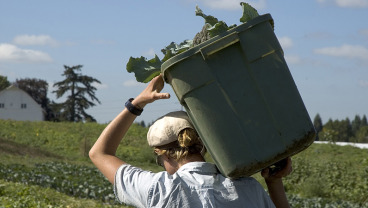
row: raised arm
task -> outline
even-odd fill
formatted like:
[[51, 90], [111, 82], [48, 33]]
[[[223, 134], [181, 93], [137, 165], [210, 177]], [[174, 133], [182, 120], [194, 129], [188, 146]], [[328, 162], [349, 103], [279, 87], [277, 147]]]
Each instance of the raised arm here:
[[[89, 152], [89, 156], [92, 161], [95, 165], [111, 183], [114, 183], [114, 177], [117, 170], [125, 162], [115, 156], [118, 147], [122, 139], [125, 135], [129, 128], [132, 124], [137, 116], [133, 114], [125, 108], [124, 108], [122, 112], [107, 126], [101, 134], [98, 139]], [[164, 82], [161, 75], [159, 75], [152, 80], [148, 85], [132, 102], [133, 105], [138, 108], [143, 109], [147, 104], [159, 99], [167, 99], [171, 96], [167, 93], [160, 93], [164, 86]]]
[[273, 175], [270, 175], [270, 172], [268, 168], [264, 169], [261, 173], [265, 180], [268, 190], [271, 199], [277, 208], [290, 208], [290, 206], [287, 199], [282, 180], [282, 178], [288, 175], [292, 172], [292, 163], [291, 158], [287, 158], [287, 163], [285, 167]]

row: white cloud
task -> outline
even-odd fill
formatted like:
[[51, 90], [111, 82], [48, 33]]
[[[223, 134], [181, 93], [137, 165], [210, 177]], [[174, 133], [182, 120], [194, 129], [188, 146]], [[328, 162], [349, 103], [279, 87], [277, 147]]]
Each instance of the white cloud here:
[[101, 83], [101, 84], [94, 82], [93, 85], [95, 87], [98, 89], [107, 89], [108, 87], [108, 85], [106, 84]]
[[156, 53], [155, 52], [153, 48], [152, 48], [148, 50], [144, 52], [143, 51], [143, 56], [146, 57], [154, 57]]
[[341, 7], [348, 7], [357, 8], [368, 7], [368, 0], [336, 0], [336, 4]]
[[359, 82], [359, 86], [364, 87], [368, 87], [368, 81], [364, 80], [360, 80]]
[[[203, 3], [204, 5], [209, 7], [213, 9], [222, 10], [239, 10], [241, 9], [240, 2], [245, 2], [242, 0], [198, 0], [198, 1]], [[256, 1], [255, 0], [251, 1], [246, 1], [255, 8], [258, 9], [264, 9], [266, 6], [266, 0], [260, 0]]]
[[353, 45], [345, 44], [339, 47], [328, 47], [316, 49], [315, 48], [314, 53], [319, 54], [338, 57], [343, 57], [347, 58], [364, 60], [368, 60], [368, 49], [362, 46], [358, 45]]
[[330, 3], [330, 2], [338, 6], [338, 7], [347, 8], [364, 8], [368, 7], [368, 0], [317, 0], [318, 3]]
[[13, 43], [19, 45], [42, 45], [57, 46], [58, 44], [58, 42], [47, 35], [18, 35], [20, 36], [16, 36], [13, 40]]
[[145, 84], [143, 83], [141, 83], [135, 80], [126, 80], [128, 81], [124, 81], [123, 84], [124, 87], [138, 87], [145, 86]]
[[362, 29], [364, 30], [360, 30], [359, 33], [361, 35], [367, 38], [368, 38], [368, 29]]
[[292, 47], [293, 46], [293, 42], [291, 38], [285, 36], [285, 37], [278, 38], [279, 41], [283, 49], [287, 49]]
[[5, 44], [7, 43], [3, 44], [0, 44], [0, 61], [19, 62], [50, 62], [52, 61], [51, 57], [47, 54], [43, 52], [34, 50], [25, 49], [19, 48], [17, 46], [10, 44]]
[[297, 64], [301, 63], [301, 58], [297, 55], [285, 55], [285, 59], [288, 64]]

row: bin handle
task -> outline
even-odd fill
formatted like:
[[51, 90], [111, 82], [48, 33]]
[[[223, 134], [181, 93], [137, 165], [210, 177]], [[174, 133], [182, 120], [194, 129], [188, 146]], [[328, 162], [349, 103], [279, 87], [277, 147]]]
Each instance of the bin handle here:
[[230, 34], [225, 36], [218, 40], [206, 46], [201, 48], [200, 51], [204, 60], [205, 60], [210, 56], [215, 53], [229, 46], [238, 42], [239, 40], [238, 32], [234, 32]]

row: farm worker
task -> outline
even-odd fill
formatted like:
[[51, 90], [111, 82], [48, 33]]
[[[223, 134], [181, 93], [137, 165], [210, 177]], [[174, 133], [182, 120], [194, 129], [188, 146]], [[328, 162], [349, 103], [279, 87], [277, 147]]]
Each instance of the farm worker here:
[[167, 93], [161, 93], [164, 84], [161, 74], [152, 80], [148, 85], [135, 99], [131, 99], [126, 103], [126, 107], [105, 129], [89, 152], [89, 156], [95, 165], [114, 186], [115, 195], [120, 202], [138, 207], [276, 207], [289, 207], [281, 178], [291, 173], [291, 161], [289, 157], [286, 167], [275, 174], [271, 175], [268, 168], [264, 169], [262, 173], [268, 188], [269, 196], [255, 179], [248, 177], [232, 180], [221, 175], [214, 164], [205, 162], [203, 156], [205, 149], [185, 112], [181, 111], [170, 113], [158, 119], [150, 128], [147, 135], [148, 144], [153, 147], [157, 158], [157, 163], [164, 167], [165, 171], [154, 173], [132, 166], [115, 156], [116, 151], [122, 139], [135, 119], [146, 105], [160, 99], [167, 99], [171, 96]]

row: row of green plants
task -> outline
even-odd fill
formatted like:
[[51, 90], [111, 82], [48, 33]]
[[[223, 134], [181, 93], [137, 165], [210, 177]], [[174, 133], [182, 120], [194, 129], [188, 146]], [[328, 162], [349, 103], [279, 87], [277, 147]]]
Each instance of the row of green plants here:
[[366, 167], [362, 169], [354, 169], [353, 164], [348, 161], [333, 161], [320, 164], [309, 163], [308, 159], [298, 157], [294, 159], [293, 174], [284, 180], [286, 190], [292, 193], [297, 193], [305, 198], [309, 198], [318, 197], [331, 200], [342, 201], [348, 201], [363, 205], [364, 203], [368, 203], [368, 196], [367, 192], [368, 188], [368, 164], [366, 159], [362, 159], [361, 164]]
[[[125, 208], [128, 206], [120, 205], [113, 205], [104, 203], [94, 200], [84, 199], [72, 197], [61, 193], [49, 188], [44, 188], [33, 185], [24, 186], [24, 184], [11, 182], [6, 182], [0, 179], [0, 203], [1, 207], [14, 208], [29, 208], [38, 207], [59, 208], [63, 207], [76, 208], [88, 208], [93, 207], [98, 208], [102, 207], [107, 208]], [[368, 203], [363, 206], [349, 202], [343, 201], [332, 202], [321, 198], [315, 198], [305, 199], [295, 195], [288, 195], [289, 202], [293, 208], [361, 208], [368, 207]]]
[[108, 204], [97, 200], [85, 199], [73, 197], [59, 192], [55, 190], [50, 188], [46, 188], [35, 185], [24, 185], [23, 183], [13, 182], [8, 182], [0, 179], [0, 207], [13, 208], [66, 208], [64, 207], [73, 208], [92, 208], [90, 207], [99, 208], [105, 207], [103, 208], [127, 207], [125, 206]]
[[[314, 144], [306, 150], [292, 157], [293, 167], [293, 173], [284, 179], [284, 185], [287, 193], [298, 196], [304, 199], [319, 199], [325, 203], [352, 204], [356, 205], [343, 207], [368, 207], [368, 150], [361, 149], [349, 146], [339, 146], [332, 144]], [[257, 180], [264, 184], [260, 176], [256, 175]]]
[[[368, 189], [368, 162], [364, 155], [368, 152], [352, 147], [339, 147], [332, 145], [326, 145], [321, 144], [314, 145], [309, 149], [293, 158], [293, 165], [294, 169], [293, 173], [284, 180], [285, 188], [290, 195], [290, 202], [295, 205], [293, 208], [306, 203], [331, 204], [339, 204], [343, 207], [367, 207], [368, 199], [366, 192]], [[115, 198], [113, 194], [112, 185], [102, 176], [98, 170], [93, 167], [82, 165], [76, 165], [63, 162], [46, 162], [48, 163], [35, 164], [33, 167], [17, 164], [0, 165], [0, 178], [7, 181], [18, 182], [27, 185], [37, 185], [46, 188], [50, 188], [73, 197], [85, 198], [97, 200], [111, 204], [115, 204]], [[344, 151], [350, 155], [349, 159], [340, 159], [338, 155], [343, 155]], [[327, 161], [325, 162], [311, 160], [311, 155], [317, 156], [321, 154], [321, 157], [314, 157]], [[259, 181], [264, 182], [257, 173], [255, 176]], [[325, 152], [334, 152], [326, 158]], [[329, 157], [336, 157], [335, 161]]]
[[37, 185], [46, 188], [50, 188], [73, 197], [86, 198], [99, 200], [104, 202], [113, 203], [115, 202], [115, 197], [113, 193], [112, 185], [106, 180], [96, 168], [56, 162], [47, 162], [49, 163], [37, 164], [31, 168], [24, 165], [17, 164], [5, 165], [0, 165], [0, 178], [6, 181], [18, 182], [27, 185]]
[[[4, 205], [6, 199], [11, 201], [15, 206], [18, 202], [24, 205], [32, 205], [27, 207], [38, 207], [36, 203], [49, 203], [56, 200], [51, 196], [44, 193], [47, 197], [35, 195], [32, 189], [45, 189], [64, 194], [66, 198], [70, 197], [86, 199], [93, 199], [98, 204], [103, 204], [110, 206], [118, 206], [114, 196], [112, 186], [95, 168], [58, 162], [47, 162], [49, 163], [37, 164], [32, 168], [22, 165], [17, 164], [5, 165], [0, 165], [0, 202]], [[349, 179], [357, 176], [345, 177], [341, 174], [350, 172], [338, 164], [331, 164], [326, 168], [326, 172], [335, 171], [335, 173], [326, 177], [315, 176], [324, 174], [319, 167], [312, 168], [307, 161], [303, 160], [294, 159], [294, 173], [284, 180], [285, 186], [290, 203], [294, 207], [343, 207], [356, 208], [368, 207], [367, 195], [366, 193], [368, 182], [365, 176], [357, 177], [357, 180], [350, 181]], [[6, 194], [9, 182], [13, 182], [13, 186], [22, 187], [22, 190], [17, 189], [17, 194], [10, 200], [11, 194]], [[44, 202], [34, 199], [39, 196]]]
[[319, 197], [307, 198], [303, 198], [298, 195], [288, 194], [288, 199], [291, 206], [291, 207], [296, 208], [367, 208], [368, 206], [368, 202], [364, 203], [355, 203], [347, 201], [339, 200], [331, 200]]
[[[116, 204], [113, 194], [112, 186], [91, 163], [86, 154], [106, 125], [93, 123], [63, 123], [41, 122], [26, 122], [4, 121], [0, 120], [0, 142], [8, 142], [16, 147], [34, 149], [51, 154], [33, 155], [16, 155], [10, 152], [0, 152], [0, 207], [12, 207], [4, 205], [14, 189], [4, 188], [5, 183], [17, 187], [21, 184], [30, 189], [47, 189], [77, 199], [93, 200], [98, 204], [108, 203], [112, 206]], [[347, 146], [342, 147], [331, 144], [313, 144], [311, 147], [293, 157], [293, 173], [284, 180], [285, 188], [289, 196], [290, 203], [295, 207], [368, 207], [368, 154], [368, 150]], [[147, 129], [134, 124], [127, 134], [118, 150], [118, 156], [135, 165], [156, 172], [161, 170], [155, 163], [152, 151], [146, 143], [146, 137]], [[13, 196], [14, 201], [21, 200], [23, 193], [25, 198], [34, 199], [26, 194], [30, 192], [18, 192]], [[257, 173], [254, 177], [264, 185], [262, 177]], [[52, 196], [46, 195], [51, 200]], [[38, 207], [34, 205], [27, 207]]]

